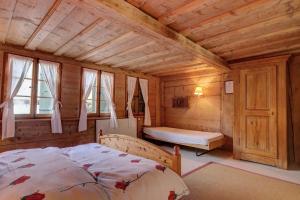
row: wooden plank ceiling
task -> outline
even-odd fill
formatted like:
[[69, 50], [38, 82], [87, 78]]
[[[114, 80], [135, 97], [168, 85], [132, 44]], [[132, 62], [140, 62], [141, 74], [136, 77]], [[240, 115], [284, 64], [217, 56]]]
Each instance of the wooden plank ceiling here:
[[28, 49], [48, 52], [60, 56], [70, 57], [80, 61], [85, 61], [138, 71], [150, 74], [161, 76], [186, 72], [203, 71], [213, 68], [227, 70], [227, 61], [253, 56], [277, 52], [295, 52], [300, 50], [300, 23], [299, 0], [162, 0], [103, 0], [0, 0], [0, 43], [11, 44], [23, 46]]
[[300, 0], [126, 0], [130, 3], [177, 32], [189, 38], [193, 41], [217, 55], [228, 61], [257, 56], [279, 53], [296, 53], [300, 52]]

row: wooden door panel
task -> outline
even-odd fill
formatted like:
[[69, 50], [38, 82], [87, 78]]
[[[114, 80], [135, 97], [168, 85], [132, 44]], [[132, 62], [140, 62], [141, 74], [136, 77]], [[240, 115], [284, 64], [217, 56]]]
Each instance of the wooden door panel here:
[[269, 67], [259, 68], [253, 69], [241, 70], [240, 95], [241, 93], [240, 102], [240, 121], [241, 143], [241, 149], [242, 153], [252, 154], [258, 156], [268, 157], [273, 158], [277, 158], [277, 136], [276, 113], [276, 66], [271, 66]]
[[267, 71], [259, 71], [261, 72], [250, 73], [246, 74], [246, 82], [245, 80], [246, 88], [246, 107], [248, 110], [252, 110], [265, 109], [263, 110], [269, 109], [270, 101], [270, 97], [269, 93], [270, 87], [270, 73]]
[[274, 148], [274, 140], [276, 143], [276, 133], [270, 130], [272, 127], [270, 123], [270, 119], [269, 117], [261, 116], [247, 116], [246, 120], [245, 151], [245, 152], [250, 153], [271, 157], [275, 157], [276, 152]]

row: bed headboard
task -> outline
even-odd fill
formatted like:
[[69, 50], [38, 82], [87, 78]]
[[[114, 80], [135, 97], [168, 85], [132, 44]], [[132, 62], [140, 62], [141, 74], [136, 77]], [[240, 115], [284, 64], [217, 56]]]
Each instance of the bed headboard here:
[[125, 119], [117, 119], [118, 123], [118, 128], [110, 128], [110, 121], [109, 119], [99, 120], [96, 121], [96, 132], [97, 138], [98, 140], [98, 134], [100, 131], [101, 130], [106, 134], [119, 134], [135, 137], [137, 136], [137, 121], [136, 117], [130, 125], [129, 124], [129, 119], [127, 118], [123, 118]]
[[173, 154], [151, 143], [141, 139], [129, 136], [116, 134], [107, 134], [103, 135], [102, 130], [100, 130], [98, 136], [99, 134], [99, 143], [112, 148], [135, 155], [139, 156], [156, 161], [168, 167], [181, 176], [181, 157], [180, 150], [179, 146], [175, 145]]

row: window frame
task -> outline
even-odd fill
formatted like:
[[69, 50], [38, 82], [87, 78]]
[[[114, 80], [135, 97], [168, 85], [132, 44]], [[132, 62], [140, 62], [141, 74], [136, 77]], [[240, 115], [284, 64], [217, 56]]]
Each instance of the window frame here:
[[1, 97], [2, 103], [7, 97], [7, 90], [6, 90], [8, 83], [8, 78], [7, 80], [8, 75], [9, 61], [9, 55], [16, 56], [18, 56], [31, 59], [33, 61], [32, 70], [31, 92], [30, 114], [14, 114], [16, 119], [36, 119], [51, 118], [52, 114], [37, 114], [37, 92], [38, 84], [39, 62], [40, 60], [57, 63], [59, 65], [58, 80], [57, 89], [58, 99], [60, 102], [61, 98], [61, 90], [62, 68], [62, 64], [59, 62], [54, 61], [46, 59], [42, 59], [37, 57], [33, 57], [21, 54], [19, 54], [12, 52], [5, 52], [4, 55], [4, 65], [3, 74], [6, 76], [3, 78], [2, 91], [3, 91]]
[[[127, 118], [128, 116], [127, 104], [128, 100], [128, 77], [132, 77], [136, 78], [136, 84], [135, 89], [138, 88], [139, 88], [138, 92], [139, 96], [141, 95], [143, 99], [143, 97], [139, 82], [140, 77], [136, 76], [128, 75], [126, 77], [126, 97], [125, 101], [126, 99], [125, 105], [126, 103], [125, 108]], [[133, 116], [138, 117], [143, 116], [145, 115], [145, 111], [143, 112], [134, 112], [134, 111], [132, 108]], [[133, 105], [133, 101], [134, 99], [133, 97], [132, 103], [131, 107]], [[149, 79], [148, 81], [148, 89], [149, 87]]]
[[115, 104], [115, 74], [114, 72], [100, 71], [100, 83], [99, 85], [100, 87], [98, 95], [99, 93], [99, 108], [98, 110], [100, 114], [100, 117], [110, 117], [111, 113], [110, 115], [110, 112], [106, 113], [102, 113], [100, 112], [101, 96], [101, 76], [103, 72], [112, 74], [113, 76], [113, 92], [112, 96], [113, 94], [112, 99]]
[[88, 69], [97, 71], [97, 75], [96, 79], [98, 84], [97, 85], [96, 106], [96, 113], [87, 113], [88, 117], [106, 117], [104, 118], [110, 117], [110, 113], [102, 113], [100, 112], [101, 100], [101, 76], [102, 72], [110, 73], [113, 74], [114, 79], [113, 92], [113, 102], [115, 99], [115, 73], [113, 72], [109, 72], [93, 68], [86, 67], [82, 67], [81, 70], [81, 76], [80, 93], [80, 106], [82, 102], [83, 89], [82, 84], [83, 77], [83, 73], [84, 69]]

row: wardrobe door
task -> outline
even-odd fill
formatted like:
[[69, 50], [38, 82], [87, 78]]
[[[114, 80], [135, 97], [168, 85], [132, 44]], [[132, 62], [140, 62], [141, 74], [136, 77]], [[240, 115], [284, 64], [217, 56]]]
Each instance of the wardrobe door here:
[[277, 97], [276, 91], [277, 83], [276, 76], [276, 66], [272, 65], [267, 67], [248, 69], [241, 70], [240, 75], [240, 142], [241, 158], [244, 159], [267, 164], [276, 165], [275, 161], [277, 157], [277, 147], [278, 143], [277, 138]]

